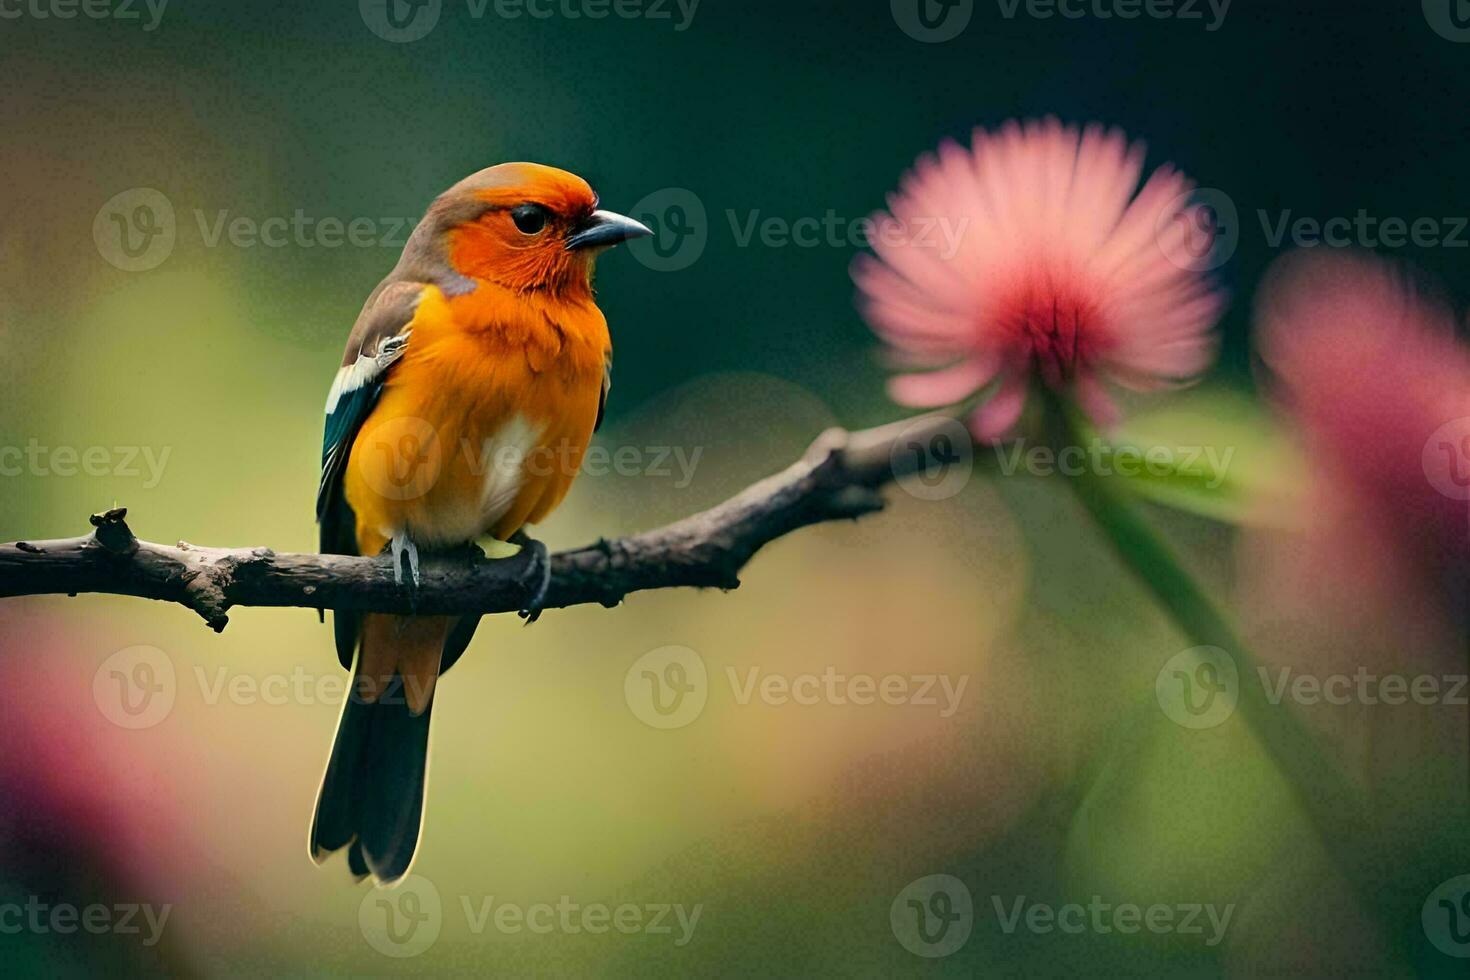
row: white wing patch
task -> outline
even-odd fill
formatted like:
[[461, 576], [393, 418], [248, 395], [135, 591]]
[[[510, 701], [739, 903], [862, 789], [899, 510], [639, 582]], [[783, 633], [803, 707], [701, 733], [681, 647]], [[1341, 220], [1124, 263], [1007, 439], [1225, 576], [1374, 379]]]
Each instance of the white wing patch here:
[[385, 339], [380, 345], [376, 353], [371, 355], [360, 353], [355, 362], [340, 368], [329, 391], [325, 407], [325, 414], [330, 416], [336, 409], [343, 396], [362, 387], [376, 379], [404, 353], [411, 331]]

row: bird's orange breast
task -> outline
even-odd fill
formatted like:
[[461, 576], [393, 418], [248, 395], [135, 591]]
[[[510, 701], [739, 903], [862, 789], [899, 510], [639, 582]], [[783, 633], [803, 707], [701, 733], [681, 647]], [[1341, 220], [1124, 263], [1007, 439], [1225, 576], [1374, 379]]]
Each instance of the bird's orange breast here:
[[516, 294], [488, 285], [451, 299], [434, 287], [427, 288], [410, 325], [412, 333], [403, 357], [393, 366], [380, 397], [353, 444], [345, 478], [345, 497], [357, 516], [359, 550], [374, 555], [398, 530], [406, 530], [413, 541], [431, 547], [459, 544], [487, 534], [505, 540], [525, 523], [539, 521], [563, 499], [582, 463], [596, 420], [609, 344], [606, 322], [589, 295], [570, 297], [534, 293]]

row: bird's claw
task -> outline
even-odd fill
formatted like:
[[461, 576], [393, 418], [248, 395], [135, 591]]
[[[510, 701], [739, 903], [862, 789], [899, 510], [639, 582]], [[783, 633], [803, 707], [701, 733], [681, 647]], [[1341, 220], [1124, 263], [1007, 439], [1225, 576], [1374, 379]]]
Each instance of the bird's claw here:
[[527, 590], [529, 597], [524, 605], [518, 612], [518, 616], [525, 620], [527, 625], [536, 622], [543, 610], [551, 579], [551, 569], [548, 550], [544, 544], [521, 533], [516, 539], [529, 559], [525, 573], [521, 576], [521, 583]]
[[391, 540], [390, 545], [393, 558], [394, 572], [394, 580], [397, 585], [403, 585], [403, 557], [407, 556], [413, 585], [416, 589], [421, 583], [418, 550], [407, 535], [406, 531], [399, 531]]

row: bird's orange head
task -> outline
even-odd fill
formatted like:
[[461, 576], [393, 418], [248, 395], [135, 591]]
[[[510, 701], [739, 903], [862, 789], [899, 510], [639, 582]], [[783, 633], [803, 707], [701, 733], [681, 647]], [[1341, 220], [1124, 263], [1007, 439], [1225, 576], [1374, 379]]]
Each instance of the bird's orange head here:
[[516, 292], [543, 290], [560, 293], [589, 288], [593, 260], [599, 252], [628, 239], [652, 234], [648, 228], [631, 218], [598, 209], [598, 197], [584, 179], [561, 169], [529, 163], [507, 163], [482, 170], [460, 181], [433, 202], [421, 228], [427, 228], [429, 239], [421, 243], [443, 258], [456, 275], [475, 281], [489, 281]]

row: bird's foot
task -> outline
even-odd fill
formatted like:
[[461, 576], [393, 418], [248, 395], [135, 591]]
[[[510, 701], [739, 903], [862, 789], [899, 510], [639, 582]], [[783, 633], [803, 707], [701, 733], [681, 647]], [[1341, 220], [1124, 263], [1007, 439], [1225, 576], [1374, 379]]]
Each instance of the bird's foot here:
[[390, 546], [393, 559], [395, 584], [403, 585], [403, 558], [407, 557], [413, 585], [416, 589], [420, 584], [420, 575], [419, 556], [417, 548], [409, 538], [406, 531], [401, 530], [391, 539]]
[[551, 579], [551, 569], [548, 550], [542, 542], [532, 539], [523, 531], [519, 531], [510, 539], [519, 545], [529, 560], [521, 581], [527, 592], [529, 598], [517, 614], [529, 625], [537, 621], [544, 607]]

